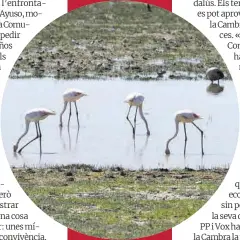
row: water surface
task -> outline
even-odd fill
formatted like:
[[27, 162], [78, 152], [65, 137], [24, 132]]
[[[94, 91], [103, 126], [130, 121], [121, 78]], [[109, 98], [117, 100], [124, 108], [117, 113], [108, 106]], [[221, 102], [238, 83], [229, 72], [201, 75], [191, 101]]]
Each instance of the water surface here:
[[[214, 167], [226, 167], [231, 163], [236, 147], [238, 132], [238, 112], [237, 99], [234, 84], [230, 81], [221, 82], [225, 90], [216, 96], [205, 92], [210, 82], [206, 81], [126, 81], [118, 79], [110, 80], [80, 80], [70, 81], [47, 79], [10, 79], [5, 90], [2, 108], [2, 136], [7, 158], [12, 166], [44, 167], [49, 165], [76, 164], [93, 164], [99, 166], [119, 165], [129, 168], [181, 168], [188, 167], [197, 169], [201, 167], [209, 168]], [[26, 111], [37, 107], [45, 107], [56, 111], [58, 115], [49, 117], [41, 122], [43, 155], [39, 158], [39, 140], [36, 141], [23, 150], [22, 155], [13, 156], [13, 145], [25, 129], [24, 116]], [[196, 121], [197, 125], [205, 131], [204, 144], [205, 156], [201, 158], [200, 139], [200, 133], [191, 124], [187, 124], [188, 142], [186, 159], [183, 155], [184, 139], [183, 125], [180, 125], [179, 135], [170, 145], [171, 154], [167, 159], [164, 154], [166, 141], [175, 133], [174, 113], [182, 109], [191, 109], [203, 116], [203, 120]], [[135, 91], [143, 93], [145, 97], [143, 109], [145, 116], [148, 120], [151, 136], [147, 139], [145, 126], [141, 119], [137, 117], [137, 133], [135, 143], [132, 138], [131, 128], [126, 119], [128, 105], [123, 102], [128, 94]], [[81, 99], [78, 103], [80, 126], [78, 134], [74, 108], [69, 133], [67, 129], [68, 108], [64, 116], [64, 127], [61, 134], [59, 130], [59, 114], [63, 107], [62, 94], [67, 88], [80, 88], [90, 95]], [[35, 126], [31, 124], [29, 133], [20, 144], [21, 145], [35, 136]], [[130, 115], [133, 122], [134, 109]]]

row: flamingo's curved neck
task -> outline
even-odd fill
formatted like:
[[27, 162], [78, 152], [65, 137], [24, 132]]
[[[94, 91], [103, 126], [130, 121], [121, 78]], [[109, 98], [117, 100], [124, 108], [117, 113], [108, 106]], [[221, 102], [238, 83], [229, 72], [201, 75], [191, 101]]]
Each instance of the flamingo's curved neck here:
[[66, 101], [64, 101], [64, 106], [62, 111], [60, 115], [60, 125], [62, 125], [62, 116], [64, 113], [66, 109], [68, 102]]
[[16, 144], [17, 147], [23, 137], [28, 133], [30, 122], [27, 120], [25, 120], [25, 124], [26, 128], [25, 126], [25, 131], [19, 138]]
[[175, 118], [176, 131], [173, 137], [168, 140], [166, 144], [166, 149], [169, 149], [169, 147], [168, 147], [170, 142], [178, 135], [179, 129], [179, 121], [176, 119]]

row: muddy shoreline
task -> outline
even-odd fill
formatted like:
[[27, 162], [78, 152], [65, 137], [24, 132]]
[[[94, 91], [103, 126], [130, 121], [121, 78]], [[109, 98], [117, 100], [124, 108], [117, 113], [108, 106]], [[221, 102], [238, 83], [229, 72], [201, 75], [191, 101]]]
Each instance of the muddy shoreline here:
[[183, 79], [194, 80], [205, 79], [205, 73], [208, 68], [214, 66], [221, 68], [225, 73], [225, 79], [232, 79], [222, 59], [210, 42], [197, 30], [193, 26], [182, 19], [162, 9], [156, 7], [152, 7], [152, 12], [147, 11], [145, 4], [137, 3], [121, 3], [101, 3], [87, 6], [74, 11], [56, 20], [41, 31], [27, 46], [19, 57], [14, 66], [10, 75], [11, 78], [52, 77], [59, 79], [67, 79], [88, 78], [95, 79], [120, 78], [130, 80], [154, 80]]

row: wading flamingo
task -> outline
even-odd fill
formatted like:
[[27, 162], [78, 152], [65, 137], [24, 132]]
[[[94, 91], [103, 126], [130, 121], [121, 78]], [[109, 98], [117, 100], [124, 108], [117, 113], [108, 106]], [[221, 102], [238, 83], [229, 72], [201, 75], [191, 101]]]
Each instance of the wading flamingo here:
[[170, 142], [178, 135], [179, 129], [179, 123], [183, 123], [185, 136], [184, 154], [185, 156], [186, 150], [187, 138], [186, 127], [186, 123], [191, 123], [200, 131], [201, 135], [201, 145], [202, 155], [204, 155], [203, 146], [203, 131], [193, 122], [198, 119], [202, 119], [202, 117], [190, 110], [182, 110], [177, 112], [176, 111], [175, 117], [176, 131], [173, 137], [168, 140], [166, 144], [166, 147], [165, 154], [168, 155], [170, 154], [169, 145]]
[[62, 111], [60, 115], [60, 122], [59, 126], [62, 127], [62, 117], [65, 111], [68, 104], [69, 102], [70, 108], [69, 113], [68, 126], [69, 126], [71, 115], [71, 103], [74, 102], [76, 111], [76, 114], [78, 126], [79, 127], [78, 111], [77, 108], [76, 101], [80, 99], [81, 97], [86, 96], [87, 96], [87, 94], [80, 90], [76, 89], [67, 89], [63, 94], [64, 106]]
[[24, 145], [18, 152], [18, 153], [22, 153], [21, 152], [25, 147], [38, 138], [40, 138], [40, 154], [41, 152], [41, 138], [42, 136], [40, 128], [39, 121], [44, 119], [48, 117], [50, 115], [56, 115], [56, 113], [54, 111], [46, 109], [47, 108], [37, 108], [30, 110], [26, 113], [25, 118], [25, 132], [21, 135], [17, 141], [17, 142], [13, 147], [14, 152], [16, 152], [18, 148], [18, 146], [22, 138], [27, 134], [29, 130], [29, 126], [31, 122], [33, 122], [35, 123], [37, 136], [33, 139]]
[[211, 80], [212, 84], [213, 82], [214, 81], [218, 81], [218, 86], [219, 84], [219, 80], [224, 78], [224, 73], [219, 69], [215, 67], [211, 67], [213, 68], [209, 68], [206, 72], [206, 75], [209, 80]]
[[[131, 125], [133, 129], [133, 135], [135, 138], [136, 126], [136, 120], [138, 108], [141, 117], [145, 124], [147, 130], [147, 134], [149, 137], [150, 133], [150, 130], [149, 130], [147, 121], [145, 117], [144, 116], [142, 108], [143, 103], [144, 99], [144, 96], [142, 94], [138, 93], [130, 93], [126, 98], [124, 102], [128, 103], [129, 105], [129, 110], [126, 118], [129, 122]], [[136, 108], [136, 110], [134, 120], [134, 127], [128, 117], [132, 106], [135, 106]]]

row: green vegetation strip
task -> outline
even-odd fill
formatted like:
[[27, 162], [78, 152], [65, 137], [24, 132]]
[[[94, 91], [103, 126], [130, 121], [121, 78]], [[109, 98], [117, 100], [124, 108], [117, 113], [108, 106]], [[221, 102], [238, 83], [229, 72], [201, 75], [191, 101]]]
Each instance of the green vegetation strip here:
[[78, 231], [91, 235], [100, 237], [117, 238], [130, 238], [151, 235], [175, 226], [195, 213], [215, 192], [223, 180], [227, 172], [227, 169], [221, 169], [201, 170], [195, 171], [191, 169], [179, 170], [156, 169], [154, 170], [130, 170], [119, 167], [107, 168], [98, 168], [86, 165], [73, 165], [69, 166], [54, 167], [41, 169], [21, 168], [13, 168], [14, 173], [21, 186], [32, 200], [45, 212], [59, 222]]

